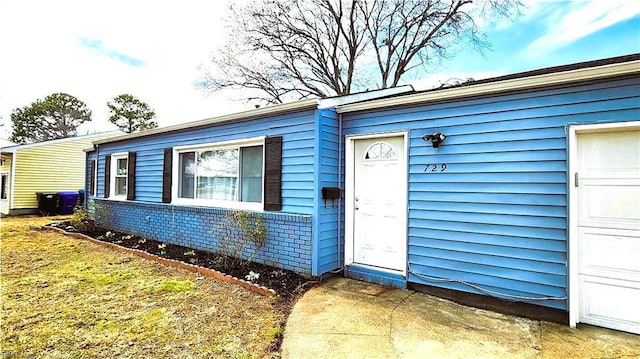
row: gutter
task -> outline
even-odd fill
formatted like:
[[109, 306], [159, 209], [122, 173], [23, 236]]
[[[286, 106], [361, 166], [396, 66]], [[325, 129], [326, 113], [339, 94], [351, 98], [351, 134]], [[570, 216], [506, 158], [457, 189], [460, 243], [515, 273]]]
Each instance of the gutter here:
[[424, 91], [419, 93], [376, 100], [336, 106], [337, 113], [346, 113], [373, 110], [385, 108], [418, 105], [457, 99], [495, 94], [517, 90], [523, 90], [568, 84], [579, 82], [609, 78], [617, 76], [632, 75], [640, 73], [640, 60], [635, 59], [629, 62], [609, 64], [598, 66], [573, 69], [523, 77], [503, 79], [497, 78], [493, 82], [489, 79], [480, 81], [480, 83], [457, 87]]
[[264, 107], [226, 115], [190, 122], [164, 127], [152, 129], [140, 132], [99, 140], [92, 143], [95, 145], [109, 143], [127, 140], [149, 136], [165, 133], [180, 131], [202, 127], [223, 122], [227, 122], [239, 120], [245, 120], [258, 118], [317, 108], [319, 103], [319, 99], [308, 99], [294, 102]]

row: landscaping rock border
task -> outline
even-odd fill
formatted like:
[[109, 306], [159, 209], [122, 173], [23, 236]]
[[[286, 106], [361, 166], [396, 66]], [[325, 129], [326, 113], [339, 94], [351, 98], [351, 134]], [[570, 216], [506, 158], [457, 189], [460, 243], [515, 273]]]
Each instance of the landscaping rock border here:
[[101, 241], [80, 233], [74, 232], [68, 232], [63, 229], [45, 225], [43, 228], [47, 230], [53, 230], [74, 238], [86, 240], [103, 247], [109, 248], [117, 251], [132, 254], [145, 259], [152, 260], [165, 265], [178, 268], [182, 268], [202, 275], [215, 278], [215, 279], [239, 286], [264, 296], [277, 296], [275, 290], [235, 277], [223, 273], [212, 269], [184, 262], [157, 256], [141, 250], [124, 247], [117, 244]]

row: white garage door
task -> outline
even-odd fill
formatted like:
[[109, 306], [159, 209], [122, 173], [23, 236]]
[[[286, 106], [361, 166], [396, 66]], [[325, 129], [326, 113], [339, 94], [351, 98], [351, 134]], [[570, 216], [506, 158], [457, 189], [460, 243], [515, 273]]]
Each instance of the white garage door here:
[[628, 130], [623, 132], [606, 132], [578, 134], [577, 138], [578, 162], [578, 193], [579, 303], [579, 321], [591, 324], [640, 334], [640, 130]]

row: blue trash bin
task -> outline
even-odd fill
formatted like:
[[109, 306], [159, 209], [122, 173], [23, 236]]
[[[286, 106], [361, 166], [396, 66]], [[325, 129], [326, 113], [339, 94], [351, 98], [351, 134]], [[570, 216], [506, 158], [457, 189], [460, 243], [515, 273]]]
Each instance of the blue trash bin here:
[[73, 214], [76, 205], [78, 200], [78, 196], [79, 196], [78, 192], [64, 191], [66, 192], [58, 192], [59, 204], [59, 213], [63, 215], [68, 214]]

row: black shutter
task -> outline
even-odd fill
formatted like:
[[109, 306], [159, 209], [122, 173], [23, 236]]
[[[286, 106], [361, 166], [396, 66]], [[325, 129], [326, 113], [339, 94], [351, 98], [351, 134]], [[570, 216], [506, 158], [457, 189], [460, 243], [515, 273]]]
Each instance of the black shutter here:
[[173, 149], [171, 148], [164, 149], [163, 174], [163, 184], [162, 203], [171, 203], [172, 189], [172, 169]]
[[265, 140], [265, 159], [264, 198], [264, 210], [274, 211], [278, 211], [282, 209], [281, 188], [282, 152], [282, 137], [267, 137]]
[[108, 198], [110, 195], [110, 180], [111, 160], [111, 155], [106, 155], [105, 158], [104, 180], [104, 198]]
[[90, 171], [89, 188], [89, 192], [87, 195], [95, 196], [95, 190], [96, 182], [95, 184], [96, 168], [96, 160], [92, 160], [91, 162], [90, 160]]
[[128, 152], [127, 175], [127, 197], [126, 195], [127, 200], [135, 200], [135, 194], [136, 162], [136, 152]]

